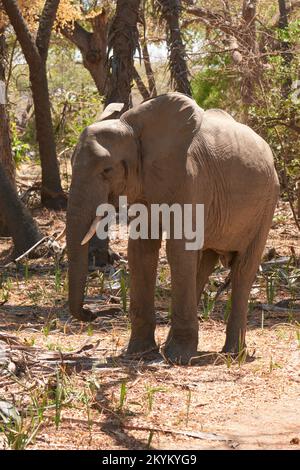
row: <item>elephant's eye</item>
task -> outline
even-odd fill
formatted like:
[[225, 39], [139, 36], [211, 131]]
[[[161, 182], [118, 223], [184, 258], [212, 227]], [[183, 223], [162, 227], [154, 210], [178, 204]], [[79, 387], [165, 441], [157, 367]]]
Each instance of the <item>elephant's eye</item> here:
[[102, 173], [105, 175], [108, 175], [113, 169], [113, 167], [107, 167], [109, 168], [105, 168]]

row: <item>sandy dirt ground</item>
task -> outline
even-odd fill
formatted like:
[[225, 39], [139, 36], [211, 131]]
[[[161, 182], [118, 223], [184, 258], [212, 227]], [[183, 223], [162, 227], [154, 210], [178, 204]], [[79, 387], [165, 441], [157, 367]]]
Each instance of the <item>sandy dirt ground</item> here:
[[[108, 273], [98, 271], [91, 273], [89, 278], [88, 301], [97, 305], [102, 311], [92, 324], [84, 324], [68, 318], [67, 299], [66, 258], [56, 264], [53, 257], [23, 261], [17, 268], [14, 263], [4, 267], [11, 240], [1, 240], [0, 347], [2, 358], [0, 369], [0, 399], [14, 407], [20, 418], [17, 423], [0, 424], [0, 448], [61, 449], [300, 449], [300, 315], [299, 311], [300, 289], [299, 259], [300, 255], [299, 233], [293, 223], [287, 203], [281, 203], [275, 215], [266, 250], [266, 260], [271, 249], [275, 249], [275, 260], [285, 256], [289, 261], [274, 268], [271, 287], [266, 274], [260, 271], [252, 290], [247, 334], [248, 355], [234, 361], [220, 354], [225, 338], [225, 321], [229, 295], [225, 290], [212, 308], [199, 307], [199, 356], [190, 367], [169, 366], [159, 354], [137, 361], [126, 359], [122, 354], [129, 337], [126, 247], [124, 243], [113, 243], [113, 249], [119, 252], [124, 260]], [[157, 321], [157, 342], [163, 345], [169, 326], [170, 275], [162, 249], [156, 289]], [[64, 226], [65, 213], [57, 214], [36, 208], [35, 214], [46, 234], [58, 233]], [[225, 279], [227, 272], [220, 266], [214, 274], [208, 289], [212, 298], [218, 285]], [[279, 307], [268, 311], [262, 310], [261, 303]]]

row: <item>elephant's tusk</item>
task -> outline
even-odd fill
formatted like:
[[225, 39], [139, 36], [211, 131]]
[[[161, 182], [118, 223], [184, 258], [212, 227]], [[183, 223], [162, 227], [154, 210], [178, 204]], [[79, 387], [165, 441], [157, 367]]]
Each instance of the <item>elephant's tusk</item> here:
[[94, 235], [96, 232], [97, 225], [101, 218], [100, 216], [96, 216], [87, 233], [83, 239], [81, 243], [81, 245], [85, 245]]

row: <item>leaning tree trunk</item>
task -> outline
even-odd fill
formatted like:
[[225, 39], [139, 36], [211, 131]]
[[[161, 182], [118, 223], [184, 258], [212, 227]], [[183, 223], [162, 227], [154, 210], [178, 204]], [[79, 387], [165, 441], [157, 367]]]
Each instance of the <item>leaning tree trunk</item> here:
[[136, 83], [138, 89], [143, 99], [146, 100], [150, 98], [150, 94], [141, 77], [135, 67], [133, 69], [133, 77]]
[[51, 32], [55, 19], [60, 0], [46, 0], [41, 14], [39, 20], [39, 26], [35, 39], [29, 30], [28, 26], [23, 17], [16, 0], [1, 0], [5, 11], [14, 29], [29, 68], [31, 85], [35, 109], [35, 116], [37, 137], [39, 148], [42, 170], [42, 183], [41, 200], [43, 205], [49, 208], [60, 209], [66, 207], [66, 197], [62, 189], [56, 152], [56, 147], [51, 115], [46, 66]]
[[155, 77], [150, 59], [146, 37], [140, 42], [142, 42], [142, 46], [143, 60], [147, 77], [150, 95], [151, 99], [152, 98], [157, 96], [157, 91]]
[[138, 46], [138, 40], [139, 36], [137, 26], [139, 15], [140, 0], [118, 0], [116, 11], [113, 21], [109, 30], [108, 43], [108, 55], [112, 52], [110, 59], [109, 75], [108, 80], [108, 93], [106, 99], [106, 105], [113, 102], [121, 102], [125, 104], [123, 111], [126, 111], [131, 105], [131, 91], [134, 72], [134, 54]]
[[169, 51], [169, 59], [171, 78], [171, 83], [176, 91], [191, 95], [191, 90], [189, 80], [189, 74], [186, 59], [186, 53], [184, 44], [182, 38], [180, 26], [180, 15], [182, 7], [181, 4], [181, 0], [156, 0], [162, 17], [165, 21], [167, 25], [167, 43]]
[[37, 226], [27, 208], [22, 203], [17, 194], [16, 190], [9, 179], [2, 163], [0, 161], [0, 213], [8, 229], [10, 236], [12, 236], [14, 244], [14, 256], [16, 257], [22, 254], [30, 248], [42, 238]]

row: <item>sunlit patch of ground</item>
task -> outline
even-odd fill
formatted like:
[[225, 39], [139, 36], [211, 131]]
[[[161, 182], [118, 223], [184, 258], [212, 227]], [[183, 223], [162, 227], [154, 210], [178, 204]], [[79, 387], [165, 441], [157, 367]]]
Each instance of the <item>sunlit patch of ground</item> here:
[[[259, 275], [252, 289], [247, 340], [249, 355], [234, 362], [218, 353], [223, 346], [225, 335], [224, 317], [229, 307], [229, 293], [223, 292], [214, 304], [214, 295], [228, 273], [221, 266], [214, 273], [199, 312], [199, 348], [200, 356], [193, 367], [170, 367], [158, 355], [146, 362], [130, 361], [119, 357], [129, 338], [126, 244], [119, 242], [112, 245], [125, 261], [116, 266], [112, 279], [101, 272], [92, 273], [89, 280], [88, 301], [101, 306], [102, 314], [90, 325], [69, 320], [66, 303], [66, 258], [56, 265], [52, 257], [24, 262], [17, 268], [14, 264], [1, 268], [0, 344], [5, 353], [0, 379], [0, 399], [14, 406], [20, 414], [20, 419], [12, 419], [4, 425], [0, 417], [0, 448], [69, 449], [138, 449], [150, 447], [156, 449], [300, 449], [300, 315], [299, 311], [300, 273], [294, 259]], [[283, 202], [276, 212], [266, 251], [275, 247], [277, 257], [300, 257], [299, 234], [293, 223], [287, 204]], [[156, 292], [157, 318], [157, 340], [161, 345], [167, 336], [169, 317], [170, 276], [162, 248]], [[65, 215], [35, 209], [44, 233], [51, 234], [63, 228]], [[277, 305], [279, 310], [262, 311], [261, 304]], [[10, 247], [10, 241], [2, 240], [1, 252]]]

